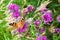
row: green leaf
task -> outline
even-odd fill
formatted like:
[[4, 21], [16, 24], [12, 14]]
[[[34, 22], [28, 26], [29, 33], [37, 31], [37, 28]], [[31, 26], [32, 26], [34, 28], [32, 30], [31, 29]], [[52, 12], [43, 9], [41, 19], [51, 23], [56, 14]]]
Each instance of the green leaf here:
[[4, 19], [6, 16], [6, 14], [1, 13], [0, 16], [0, 20]]
[[53, 34], [53, 40], [58, 40], [58, 38], [57, 34]]
[[34, 6], [35, 7], [37, 7], [37, 3], [41, 1], [38, 0], [26, 0], [28, 4], [30, 4]]
[[20, 1], [22, 0], [16, 1], [18, 0], [14, 0], [13, 3], [14, 5], [14, 3], [18, 5], [20, 9], [21, 10], [24, 6], [25, 3], [24, 0]]
[[2, 21], [2, 23], [0, 23], [0, 27], [4, 27], [5, 26], [7, 22], [6, 21]]
[[31, 25], [30, 30], [30, 35], [33, 37], [35, 37], [36, 32], [35, 27], [34, 25]]

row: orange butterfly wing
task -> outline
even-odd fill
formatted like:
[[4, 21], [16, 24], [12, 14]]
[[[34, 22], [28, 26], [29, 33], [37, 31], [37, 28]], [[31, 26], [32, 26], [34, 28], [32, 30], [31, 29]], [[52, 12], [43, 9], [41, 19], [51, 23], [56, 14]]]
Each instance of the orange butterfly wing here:
[[24, 19], [20, 19], [20, 21], [15, 23], [11, 23], [10, 25], [16, 28], [23, 28], [25, 20]]
[[21, 21], [17, 22], [19, 28], [23, 28], [25, 20], [19, 20]]

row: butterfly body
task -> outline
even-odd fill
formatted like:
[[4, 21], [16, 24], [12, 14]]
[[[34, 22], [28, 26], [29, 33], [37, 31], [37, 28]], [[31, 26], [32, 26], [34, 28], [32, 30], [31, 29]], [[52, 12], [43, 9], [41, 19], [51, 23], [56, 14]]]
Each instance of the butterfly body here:
[[23, 28], [24, 24], [25, 21], [23, 17], [21, 17], [18, 22], [15, 22], [8, 24], [16, 28]]

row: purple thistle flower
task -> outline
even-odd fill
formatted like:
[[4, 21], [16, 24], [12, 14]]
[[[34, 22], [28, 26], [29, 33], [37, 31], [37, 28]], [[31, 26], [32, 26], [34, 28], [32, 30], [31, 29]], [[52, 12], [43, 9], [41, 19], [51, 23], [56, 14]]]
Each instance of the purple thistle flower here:
[[59, 35], [60, 31], [60, 28], [56, 28], [55, 30]]
[[8, 7], [8, 8], [11, 12], [13, 10], [14, 11], [18, 11], [19, 7], [15, 4], [10, 4]]
[[32, 5], [28, 5], [27, 10], [28, 8], [29, 13], [30, 12], [34, 10], [34, 7]]
[[22, 13], [28, 13], [28, 9], [27, 8], [23, 8], [22, 11]]
[[36, 20], [34, 23], [36, 27], [38, 27], [41, 21], [42, 20]]
[[38, 40], [47, 40], [47, 37], [45, 36], [39, 36], [35, 39]]
[[12, 15], [14, 18], [18, 18], [20, 15], [21, 14], [17, 11], [14, 11]]
[[60, 15], [57, 16], [57, 21], [60, 22]]
[[45, 28], [43, 27], [39, 29], [40, 34], [41, 33], [44, 32]]
[[41, 13], [45, 13], [47, 9], [48, 8], [42, 8], [44, 9], [40, 10]]
[[27, 30], [28, 24], [26, 23], [25, 22], [23, 28], [18, 28], [17, 32], [18, 31], [20, 33], [25, 32]]
[[44, 19], [44, 24], [49, 24], [50, 21], [51, 23], [53, 19], [51, 13], [50, 12], [46, 12], [42, 15], [43, 21]]

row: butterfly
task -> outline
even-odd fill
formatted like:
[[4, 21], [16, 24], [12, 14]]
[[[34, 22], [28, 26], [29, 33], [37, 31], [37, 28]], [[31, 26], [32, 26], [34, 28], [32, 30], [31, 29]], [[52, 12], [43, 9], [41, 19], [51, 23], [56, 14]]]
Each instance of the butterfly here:
[[23, 28], [25, 20], [23, 19], [25, 18], [19, 18], [21, 19], [17, 22], [15, 22], [8, 24], [16, 28]]
[[23, 28], [25, 21], [25, 15], [27, 14], [22, 14], [24, 15], [20, 16], [19, 21], [17, 22], [10, 23], [9, 25], [14, 27], [17, 28]]

